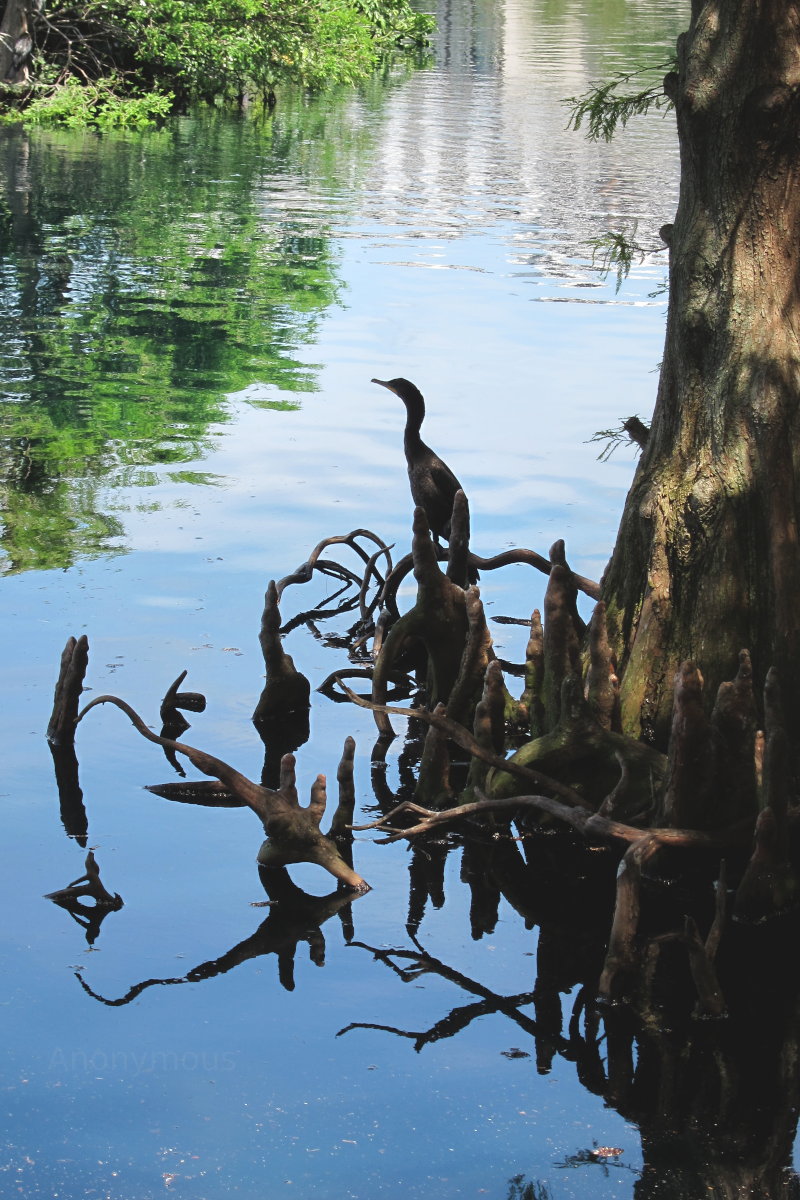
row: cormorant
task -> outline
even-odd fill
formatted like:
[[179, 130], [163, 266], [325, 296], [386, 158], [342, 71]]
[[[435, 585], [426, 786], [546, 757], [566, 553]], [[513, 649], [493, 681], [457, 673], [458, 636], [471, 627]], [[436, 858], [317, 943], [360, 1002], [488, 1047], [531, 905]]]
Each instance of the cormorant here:
[[32, 38], [27, 32], [23, 32], [15, 41], [12, 48], [12, 58], [5, 78], [12, 83], [21, 82], [21, 76], [30, 59], [33, 46]]
[[425, 414], [425, 406], [423, 396], [414, 384], [402, 377], [386, 381], [374, 378], [372, 382], [379, 384], [396, 394], [405, 404], [407, 415], [404, 436], [404, 448], [412, 497], [416, 506], [424, 510], [431, 530], [435, 537], [449, 541], [454, 498], [461, 485], [446, 463], [421, 439], [420, 430]]

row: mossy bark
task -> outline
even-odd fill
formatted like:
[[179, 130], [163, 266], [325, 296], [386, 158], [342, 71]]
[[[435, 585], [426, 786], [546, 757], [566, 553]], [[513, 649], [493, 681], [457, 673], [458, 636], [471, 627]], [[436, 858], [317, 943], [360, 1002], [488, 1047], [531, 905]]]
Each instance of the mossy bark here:
[[782, 664], [787, 682], [787, 719], [800, 717], [800, 625], [794, 615], [800, 591], [798, 528], [800, 497], [800, 143], [796, 135], [800, 113], [800, 15], [796, 7], [773, 0], [755, 5], [732, 0], [693, 1], [690, 28], [678, 41], [678, 70], [665, 78], [665, 91], [675, 102], [681, 153], [681, 191], [675, 223], [663, 231], [670, 248], [670, 296], [665, 351], [651, 432], [626, 503], [614, 553], [602, 585], [612, 643], [619, 659], [623, 729], [664, 746], [669, 728], [673, 677], [685, 658], [701, 663], [709, 697], [734, 670], [739, 649], [749, 647], [758, 691], [772, 662]]

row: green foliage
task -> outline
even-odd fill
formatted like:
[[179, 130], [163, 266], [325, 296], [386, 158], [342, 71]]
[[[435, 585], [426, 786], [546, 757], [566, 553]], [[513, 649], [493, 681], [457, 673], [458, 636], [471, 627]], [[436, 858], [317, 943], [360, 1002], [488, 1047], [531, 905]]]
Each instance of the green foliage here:
[[622, 283], [629, 274], [635, 257], [643, 261], [646, 251], [634, 241], [638, 223], [634, 223], [632, 231], [630, 235], [620, 230], [608, 232], [589, 241], [592, 248], [592, 265], [598, 265], [604, 278], [608, 276], [612, 270], [616, 270], [616, 293], [620, 288]]
[[107, 128], [138, 128], [158, 123], [168, 111], [198, 100], [208, 102], [236, 100], [256, 94], [271, 100], [277, 86], [292, 82], [316, 90], [328, 84], [350, 84], [368, 77], [383, 56], [401, 46], [424, 46], [433, 24], [431, 17], [414, 12], [408, 0], [99, 0], [50, 0], [46, 12], [34, 8], [29, 23], [34, 43], [33, 74], [29, 90], [6, 97], [6, 108], [28, 123]]
[[[673, 105], [663, 92], [662, 75], [675, 67], [674, 60], [668, 62], [617, 75], [604, 83], [592, 85], [586, 92], [577, 97], [569, 97], [562, 102], [571, 109], [568, 127], [578, 131], [586, 122], [587, 130], [586, 136], [590, 139], [610, 141], [618, 127], [624, 128], [633, 116], [642, 115], [652, 110], [668, 110]], [[650, 76], [656, 72], [660, 72], [660, 77], [637, 91], [620, 93], [620, 89], [626, 86], [632, 80]]]
[[586, 441], [590, 443], [598, 443], [602, 446], [597, 458], [601, 462], [607, 462], [616, 450], [621, 446], [630, 444], [630, 440], [624, 429], [624, 422], [620, 422], [620, 426], [597, 431]]
[[[147, 489], [137, 507], [168, 504], [169, 483], [200, 479], [197, 468], [238, 402], [281, 411], [299, 407], [302, 394], [317, 388], [313, 349], [320, 320], [341, 299], [336, 258], [323, 223], [312, 234], [302, 216], [264, 205], [260, 183], [266, 152], [277, 166], [288, 163], [299, 178], [306, 171], [295, 141], [282, 139], [283, 118], [241, 120], [203, 108], [192, 117], [175, 119], [156, 136], [132, 131], [103, 135], [84, 128], [5, 131], [0, 143], [0, 318], [5, 336], [0, 341], [0, 573], [63, 565], [120, 547], [122, 510], [117, 487]], [[303, 146], [318, 140], [313, 122], [319, 106], [302, 106], [309, 120], [297, 137]], [[340, 155], [359, 157], [344, 129], [336, 147]]]
[[368, 23], [375, 40], [381, 43], [390, 44], [405, 41], [417, 46], [426, 44], [435, 27], [435, 20], [432, 15], [419, 13], [413, 10], [407, 0], [354, 0], [354, 7], [361, 13]]
[[[630, 233], [623, 230], [610, 231], [598, 237], [588, 240], [592, 250], [592, 266], [598, 266], [604, 279], [613, 271], [617, 272], [615, 291], [618, 293], [623, 282], [630, 273], [635, 259], [642, 263], [648, 254], [662, 253], [665, 249], [663, 244], [644, 246], [635, 240], [638, 224], [634, 222]], [[668, 292], [668, 284], [667, 279], [649, 294], [650, 298], [655, 298]]]
[[641, 446], [630, 431], [632, 427], [642, 429], [646, 428], [638, 416], [634, 415], [621, 421], [619, 426], [603, 430], [596, 431], [586, 442], [601, 444], [601, 450], [597, 457], [599, 462], [607, 462], [619, 446], [628, 446], [633, 442], [641, 451]]
[[[73, 129], [85, 127], [106, 131], [113, 129], [143, 129], [158, 123], [168, 115], [174, 98], [172, 93], [152, 93], [141, 95], [118, 95], [112, 79], [101, 79], [93, 83], [83, 85], [74, 77], [69, 77], [63, 85], [44, 92], [31, 102], [25, 111], [25, 123], [31, 125], [57, 125]], [[0, 122], [9, 123], [18, 120], [18, 113], [12, 112], [0, 113]]]

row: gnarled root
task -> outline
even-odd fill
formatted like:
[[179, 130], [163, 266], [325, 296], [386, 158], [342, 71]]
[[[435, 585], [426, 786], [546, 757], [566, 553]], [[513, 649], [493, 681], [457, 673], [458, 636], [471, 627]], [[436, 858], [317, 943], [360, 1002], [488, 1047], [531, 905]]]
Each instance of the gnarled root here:
[[260, 848], [257, 858], [260, 865], [266, 867], [284, 867], [293, 863], [310, 862], [323, 867], [348, 888], [361, 893], [368, 890], [368, 885], [344, 860], [334, 842], [321, 833], [319, 826], [326, 807], [327, 797], [325, 775], [318, 775], [312, 787], [309, 805], [304, 808], [299, 805], [295, 784], [295, 760], [293, 755], [288, 754], [283, 757], [280, 787], [278, 791], [267, 793], [263, 823], [267, 838]]
[[510, 758], [505, 765], [487, 778], [487, 786], [491, 796], [499, 798], [511, 796], [520, 790], [519, 778], [510, 774], [512, 765], [532, 769], [570, 784], [580, 795], [586, 806], [623, 820], [638, 820], [660, 790], [666, 767], [666, 758], [649, 746], [603, 727], [594, 719], [583, 697], [580, 680], [573, 675], [563, 681], [559, 723], [551, 732], [525, 745]]
[[368, 889], [366, 882], [344, 861], [334, 842], [321, 833], [319, 826], [326, 807], [325, 776], [319, 775], [313, 787], [309, 807], [300, 808], [295, 787], [294, 755], [286, 754], [282, 760], [279, 790], [273, 791], [255, 783], [222, 760], [179, 741], [171, 741], [154, 733], [128, 704], [116, 696], [104, 695], [93, 700], [78, 716], [79, 721], [93, 708], [100, 704], [111, 703], [125, 712], [138, 731], [148, 740], [186, 756], [199, 771], [220, 781], [231, 794], [253, 810], [260, 819], [268, 836], [259, 853], [259, 862], [270, 867], [305, 861], [318, 864], [328, 871], [347, 888], [360, 892]]
[[[527, 565], [549, 576], [554, 563], [537, 552], [523, 548], [508, 549], [487, 559], [470, 552], [468, 560], [469, 570], [474, 573], [478, 571], [489, 572], [511, 565]], [[401, 584], [413, 568], [413, 557], [409, 554], [400, 559], [388, 575], [384, 586], [377, 599], [391, 622], [395, 621], [399, 615], [396, 598]], [[594, 600], [600, 600], [600, 585], [595, 581], [573, 572], [573, 577], [580, 591]]]

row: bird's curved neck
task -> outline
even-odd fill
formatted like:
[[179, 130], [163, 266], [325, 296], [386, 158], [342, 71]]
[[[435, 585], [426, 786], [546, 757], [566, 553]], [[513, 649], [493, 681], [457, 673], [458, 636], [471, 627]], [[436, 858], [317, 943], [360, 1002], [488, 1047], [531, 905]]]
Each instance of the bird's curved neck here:
[[404, 441], [406, 445], [415, 446], [421, 442], [420, 430], [425, 414], [424, 402], [421, 396], [404, 399], [407, 414], [404, 435]]

